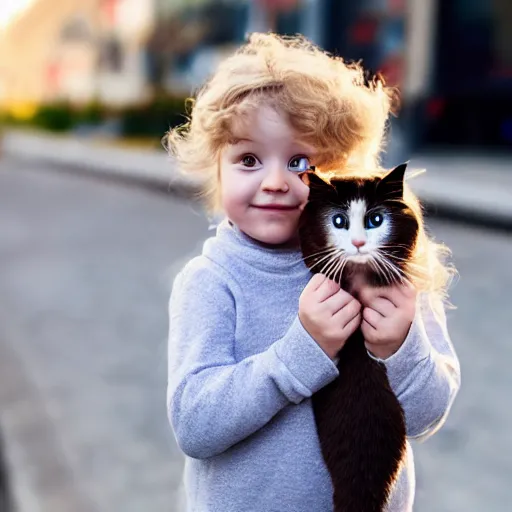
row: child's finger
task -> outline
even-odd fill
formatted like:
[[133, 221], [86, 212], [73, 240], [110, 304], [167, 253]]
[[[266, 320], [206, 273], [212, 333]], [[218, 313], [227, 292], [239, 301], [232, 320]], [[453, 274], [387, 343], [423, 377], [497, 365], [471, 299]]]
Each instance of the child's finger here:
[[365, 344], [367, 349], [369, 349], [369, 345], [373, 344], [377, 337], [377, 331], [368, 321], [363, 318], [361, 324], [361, 329], [366, 343]]
[[388, 299], [390, 301], [398, 308], [414, 299], [416, 295], [415, 289], [408, 286], [404, 284], [394, 285], [394, 286], [383, 289], [383, 294], [382, 292], [381, 297]]
[[366, 286], [358, 290], [358, 298], [362, 304], [367, 305], [369, 305], [372, 300], [376, 297], [375, 290], [376, 289], [368, 286]]
[[367, 304], [373, 303], [376, 298], [384, 299], [392, 303], [394, 307], [399, 307], [403, 301], [404, 297], [400, 290], [398, 285], [392, 285], [392, 286], [377, 288], [374, 289], [375, 299]]
[[408, 301], [415, 297], [417, 292], [412, 284], [408, 282], [407, 283], [381, 287], [377, 287], [363, 286], [359, 292], [359, 300], [366, 306], [373, 307], [375, 300], [379, 298], [386, 299], [392, 303], [395, 307], [399, 307], [404, 301]]
[[315, 273], [311, 278], [307, 285], [307, 287], [311, 289], [311, 291], [316, 291], [323, 283], [327, 278], [328, 277], [323, 274], [319, 273]]
[[322, 276], [325, 278], [316, 289], [314, 292], [317, 302], [323, 302], [336, 293], [340, 290], [340, 286], [336, 283], [325, 276]]
[[398, 288], [401, 294], [407, 299], [415, 298], [417, 294], [417, 291], [413, 284], [408, 281], [405, 282], [398, 286]]
[[361, 303], [366, 306], [370, 306], [377, 297], [382, 297], [384, 292], [387, 288], [381, 288], [368, 286], [364, 286], [361, 290], [360, 288], [358, 297]]
[[351, 319], [342, 329], [345, 333], [349, 335], [353, 333], [361, 324], [361, 320], [362, 318], [361, 313], [359, 313]]
[[396, 307], [392, 301], [386, 298], [380, 296], [373, 299], [366, 307], [370, 308], [378, 313], [383, 317], [388, 317], [392, 315], [396, 309]]
[[[332, 315], [335, 315], [352, 301], [354, 301], [359, 304], [352, 296], [340, 288], [337, 292], [323, 301], [323, 304]], [[360, 304], [358, 309], [360, 311]]]
[[371, 308], [364, 308], [363, 311], [363, 319], [375, 330], [377, 329], [379, 324], [383, 318], [383, 316], [379, 313]]

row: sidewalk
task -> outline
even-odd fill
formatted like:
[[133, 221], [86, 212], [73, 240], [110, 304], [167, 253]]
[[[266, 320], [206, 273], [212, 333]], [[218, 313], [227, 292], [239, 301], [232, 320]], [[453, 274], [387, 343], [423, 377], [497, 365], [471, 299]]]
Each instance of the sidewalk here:
[[[436, 215], [497, 227], [512, 229], [512, 157], [485, 155], [412, 155], [408, 169], [426, 169], [427, 172], [410, 181], [410, 185], [431, 212]], [[163, 150], [127, 149], [88, 139], [79, 139], [69, 136], [56, 136], [40, 133], [25, 133], [18, 131], [8, 131], [3, 134], [3, 155], [19, 158], [34, 159], [63, 168], [105, 176], [137, 181], [164, 189], [185, 192], [194, 190], [200, 182], [185, 179], [173, 170], [171, 161]]]

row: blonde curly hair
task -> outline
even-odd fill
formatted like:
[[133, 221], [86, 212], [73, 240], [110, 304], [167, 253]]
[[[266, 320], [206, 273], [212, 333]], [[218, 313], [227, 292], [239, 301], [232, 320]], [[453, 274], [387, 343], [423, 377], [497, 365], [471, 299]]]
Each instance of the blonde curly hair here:
[[[379, 156], [383, 150], [389, 116], [397, 105], [397, 90], [385, 85], [383, 80], [368, 77], [361, 64], [349, 63], [322, 50], [301, 36], [287, 37], [270, 34], [254, 33], [234, 54], [223, 61], [209, 81], [189, 101], [189, 119], [187, 123], [171, 130], [164, 139], [164, 144], [180, 172], [201, 182], [201, 194], [208, 212], [213, 214], [221, 210], [219, 161], [221, 152], [225, 145], [236, 139], [235, 123], [263, 104], [276, 108], [288, 121], [301, 140], [315, 148], [314, 164], [319, 172], [356, 174], [370, 168], [369, 173], [381, 172]], [[444, 293], [452, 271], [441, 260], [447, 253], [446, 248], [434, 242], [426, 235], [421, 221], [420, 240], [417, 253], [418, 276], [424, 276], [416, 280], [420, 290]], [[420, 203], [407, 187], [407, 201], [422, 220]]]
[[324, 52], [301, 36], [292, 37], [255, 33], [237, 52], [222, 63], [208, 82], [199, 90], [194, 99], [189, 99], [189, 122], [168, 132], [164, 142], [180, 171], [192, 177], [199, 177], [204, 184], [203, 195], [208, 210], [213, 213], [220, 208], [218, 193], [218, 160], [221, 149], [234, 138], [233, 123], [263, 103], [277, 107], [304, 142], [316, 147], [315, 164], [319, 169], [326, 165], [345, 165], [349, 162], [356, 166], [368, 167], [376, 163], [383, 144], [386, 123], [391, 107], [393, 92], [379, 81], [367, 83], [363, 68], [357, 64], [347, 64], [341, 59]]

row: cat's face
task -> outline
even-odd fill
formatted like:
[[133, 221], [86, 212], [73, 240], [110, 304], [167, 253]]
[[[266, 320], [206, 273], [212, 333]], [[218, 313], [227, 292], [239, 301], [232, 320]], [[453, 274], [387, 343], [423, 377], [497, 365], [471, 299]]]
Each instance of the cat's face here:
[[309, 201], [302, 215], [299, 232], [302, 251], [307, 265], [314, 273], [323, 273], [340, 283], [347, 279], [347, 274], [363, 273], [368, 280], [376, 285], [385, 285], [402, 281], [407, 277], [407, 266], [417, 239], [418, 229], [418, 221], [415, 215], [403, 201], [403, 181], [406, 164], [402, 164], [382, 178], [344, 178], [334, 179], [329, 183], [324, 181], [317, 175], [311, 172], [305, 173], [303, 179], [310, 187]]

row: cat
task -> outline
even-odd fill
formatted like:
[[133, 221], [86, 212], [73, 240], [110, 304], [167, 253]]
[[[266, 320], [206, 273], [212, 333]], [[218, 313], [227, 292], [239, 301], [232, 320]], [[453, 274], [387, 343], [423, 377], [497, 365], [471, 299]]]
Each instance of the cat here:
[[[360, 327], [353, 333], [336, 357], [340, 376], [312, 396], [312, 403], [322, 454], [332, 479], [334, 512], [381, 512], [385, 507], [406, 453], [406, 425], [403, 411], [389, 384], [384, 364], [369, 357]], [[350, 293], [355, 279], [362, 279], [371, 286], [385, 286], [409, 280], [407, 264], [412, 256], [419, 229], [419, 223], [414, 213], [403, 200], [403, 182], [407, 164], [401, 164], [383, 176], [359, 177], [336, 177], [326, 182], [311, 168], [300, 176], [310, 189], [308, 202], [301, 216], [299, 228], [299, 240], [305, 263], [313, 273], [322, 272]]]

